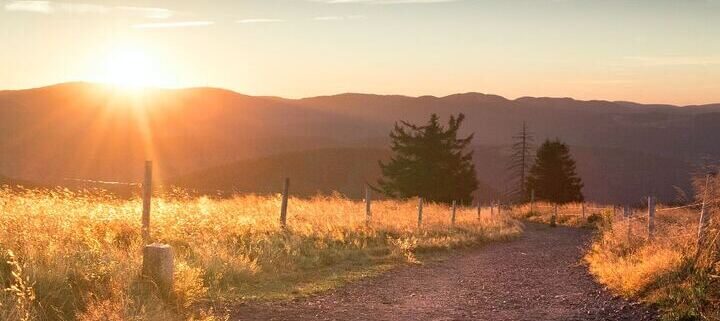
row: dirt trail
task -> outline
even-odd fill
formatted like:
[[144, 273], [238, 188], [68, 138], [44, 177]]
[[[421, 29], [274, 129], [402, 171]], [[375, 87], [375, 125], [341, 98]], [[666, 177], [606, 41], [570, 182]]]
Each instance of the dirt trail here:
[[233, 311], [232, 320], [562, 320], [657, 320], [655, 313], [649, 308], [613, 297], [596, 284], [580, 262], [583, 248], [589, 242], [591, 231], [562, 227], [554, 228], [528, 223], [524, 235], [515, 241], [491, 244], [477, 249], [461, 251], [444, 261], [400, 268], [374, 278], [366, 279], [329, 293], [288, 302], [256, 303], [243, 304]]

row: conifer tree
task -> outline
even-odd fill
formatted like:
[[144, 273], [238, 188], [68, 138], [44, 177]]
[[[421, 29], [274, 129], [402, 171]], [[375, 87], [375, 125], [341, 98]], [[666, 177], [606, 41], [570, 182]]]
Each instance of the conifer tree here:
[[537, 199], [561, 204], [583, 200], [583, 196], [581, 191], [583, 184], [576, 172], [575, 162], [571, 156], [567, 145], [556, 139], [555, 141], [547, 140], [540, 146], [537, 152], [535, 163], [531, 169], [527, 181], [527, 190], [528, 196], [532, 189]]
[[397, 198], [422, 197], [428, 201], [448, 203], [454, 201], [470, 203], [472, 199], [472, 192], [477, 189], [478, 185], [474, 166], [472, 162], [472, 151], [465, 151], [474, 135], [463, 138], [458, 138], [458, 131], [464, 119], [464, 115], [451, 116], [446, 128], [439, 123], [439, 118], [436, 114], [432, 114], [427, 124], [420, 126], [403, 121], [395, 126], [390, 135], [392, 142], [391, 150], [395, 153], [387, 164], [380, 162], [383, 177], [378, 181], [379, 191], [390, 197]]

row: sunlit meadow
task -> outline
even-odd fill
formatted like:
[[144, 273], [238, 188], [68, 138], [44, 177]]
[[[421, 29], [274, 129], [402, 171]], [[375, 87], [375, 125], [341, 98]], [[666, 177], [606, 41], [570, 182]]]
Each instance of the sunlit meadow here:
[[475, 208], [458, 208], [456, 226], [450, 226], [450, 209], [447, 205], [425, 204], [422, 229], [417, 227], [417, 200], [372, 202], [372, 222], [366, 227], [364, 203], [343, 198], [339, 195], [306, 199], [290, 198], [287, 229], [283, 230], [279, 223], [280, 196], [247, 195], [224, 199], [188, 196], [178, 191], [153, 198], [151, 229], [153, 241], [170, 244], [175, 253], [175, 283], [172, 298], [163, 298], [147, 287], [140, 275], [142, 262], [141, 199], [119, 199], [102, 192], [73, 192], [65, 190], [13, 190], [0, 188], [0, 246], [5, 264], [0, 265], [0, 281], [7, 290], [0, 293], [0, 320], [144, 320], [163, 319], [212, 320], [224, 315], [220, 308], [226, 301], [284, 299], [326, 290], [352, 280], [378, 273], [400, 264], [419, 263], [448, 249], [476, 245], [487, 241], [504, 240], [521, 234], [521, 224], [506, 215], [478, 214]]

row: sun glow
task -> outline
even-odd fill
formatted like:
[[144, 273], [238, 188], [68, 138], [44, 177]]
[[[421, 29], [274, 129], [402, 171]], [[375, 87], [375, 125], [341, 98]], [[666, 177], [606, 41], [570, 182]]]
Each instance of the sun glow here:
[[118, 48], [112, 50], [104, 62], [104, 71], [100, 81], [122, 88], [134, 89], [148, 87], [173, 87], [173, 82], [166, 71], [164, 71], [159, 60], [151, 56], [146, 52], [137, 48]]

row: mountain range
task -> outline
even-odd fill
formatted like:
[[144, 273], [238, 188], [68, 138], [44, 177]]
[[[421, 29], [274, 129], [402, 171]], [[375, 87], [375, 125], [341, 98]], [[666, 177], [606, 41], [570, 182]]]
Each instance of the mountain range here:
[[607, 203], [638, 203], [645, 195], [655, 195], [665, 202], [675, 201], [679, 190], [691, 192], [690, 177], [704, 165], [720, 157], [720, 145], [715, 138], [720, 134], [720, 104], [688, 106], [602, 101], [582, 101], [569, 98], [531, 98], [506, 99], [500, 96], [477, 93], [462, 93], [443, 97], [353, 94], [294, 99], [244, 95], [227, 90], [210, 88], [124, 90], [92, 83], [66, 83], [42, 88], [0, 91], [0, 176], [43, 184], [65, 184], [78, 180], [125, 182], [140, 182], [145, 159], [153, 159], [158, 180], [210, 193], [249, 192], [270, 193], [279, 191], [285, 176], [291, 177], [295, 194], [304, 195], [337, 191], [351, 197], [360, 197], [364, 183], [376, 181], [380, 173], [377, 162], [390, 157], [388, 133], [399, 119], [421, 124], [434, 112], [444, 120], [451, 114], [463, 113], [467, 116], [461, 134], [474, 133], [474, 159], [481, 184], [480, 195], [483, 200], [499, 198], [510, 188], [506, 168], [512, 138], [526, 121], [538, 145], [546, 138], [559, 138], [569, 144], [579, 172], [585, 183], [584, 193], [589, 200]]

